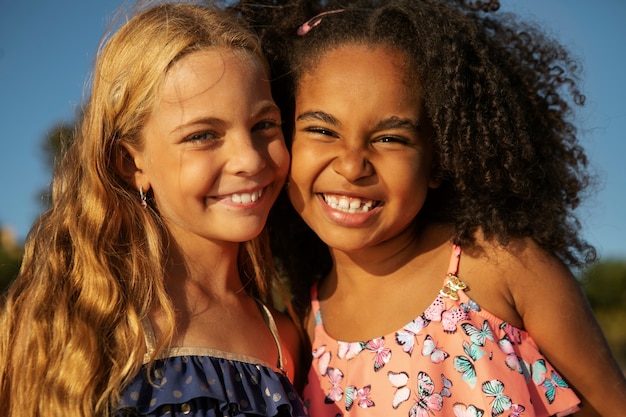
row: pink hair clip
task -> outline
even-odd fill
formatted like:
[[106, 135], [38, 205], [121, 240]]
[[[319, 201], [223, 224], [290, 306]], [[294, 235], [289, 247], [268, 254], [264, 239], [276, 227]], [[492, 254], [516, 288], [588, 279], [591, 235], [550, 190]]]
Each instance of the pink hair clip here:
[[315, 16], [300, 26], [297, 31], [297, 34], [301, 36], [306, 35], [311, 29], [315, 27], [321, 23], [322, 17], [326, 15], [339, 13], [344, 11], [344, 9], [338, 9], [340, 10], [335, 10], [323, 12]]

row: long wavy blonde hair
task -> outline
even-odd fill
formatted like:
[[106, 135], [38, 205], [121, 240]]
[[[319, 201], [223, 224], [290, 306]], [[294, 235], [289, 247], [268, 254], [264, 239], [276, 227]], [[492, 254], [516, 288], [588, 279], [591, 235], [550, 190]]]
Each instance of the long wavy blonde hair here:
[[[101, 416], [111, 414], [119, 399], [120, 391], [139, 371], [146, 351], [141, 321], [153, 307], [163, 310], [169, 321], [165, 339], [173, 335], [174, 315], [164, 285], [165, 234], [156, 208], [141, 208], [136, 190], [116, 172], [115, 165], [123, 142], [141, 149], [140, 133], [153, 106], [156, 92], [173, 63], [189, 53], [208, 48], [223, 47], [239, 50], [266, 66], [256, 38], [241, 26], [236, 18], [219, 9], [190, 4], [158, 4], [139, 12], [104, 42], [98, 54], [92, 78], [91, 92], [76, 137], [56, 169], [52, 185], [53, 207], [35, 223], [27, 239], [24, 259], [20, 273], [3, 302], [0, 320], [0, 399], [2, 414], [12, 416]], [[240, 266], [242, 277], [253, 282], [245, 288], [267, 301], [275, 275], [264, 237], [242, 245]]]

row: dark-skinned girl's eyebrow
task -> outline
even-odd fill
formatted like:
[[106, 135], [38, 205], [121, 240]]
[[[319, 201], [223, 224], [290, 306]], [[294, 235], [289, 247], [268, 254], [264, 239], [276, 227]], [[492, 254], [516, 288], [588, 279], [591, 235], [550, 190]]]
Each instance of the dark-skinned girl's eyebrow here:
[[341, 125], [340, 121], [331, 115], [325, 112], [321, 111], [307, 111], [297, 116], [296, 121], [313, 121], [315, 120], [320, 121], [337, 126]]
[[419, 130], [420, 124], [410, 119], [401, 118], [393, 116], [387, 119], [381, 120], [376, 126], [376, 130], [397, 129], [405, 129], [415, 131]]

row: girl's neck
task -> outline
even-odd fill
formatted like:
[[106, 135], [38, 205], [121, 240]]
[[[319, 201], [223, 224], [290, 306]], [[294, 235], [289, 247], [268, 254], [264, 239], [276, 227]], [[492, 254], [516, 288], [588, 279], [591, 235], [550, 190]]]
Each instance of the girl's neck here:
[[[238, 274], [238, 254], [240, 245], [236, 243], [218, 244], [211, 242], [201, 245], [188, 245], [184, 248], [171, 242], [166, 266], [165, 287], [176, 315], [175, 320], [173, 337], [170, 341], [171, 346], [201, 346], [228, 349], [227, 339], [222, 345], [208, 343], [216, 338], [222, 322], [227, 323], [226, 312], [240, 311], [243, 306], [249, 306], [252, 302]], [[158, 309], [151, 312], [150, 317], [157, 338], [162, 337], [162, 330], [168, 327], [167, 320], [162, 311]]]
[[[395, 251], [379, 249], [380, 253], [373, 252], [369, 249], [358, 253], [339, 253], [336, 249], [333, 253], [334, 264], [330, 274], [318, 286], [318, 295], [326, 332], [337, 340], [350, 341], [363, 341], [389, 334], [420, 315], [435, 299], [444, 280], [451, 252], [450, 234], [448, 228], [430, 227], [404, 246], [395, 245]], [[345, 326], [345, 322], [358, 322], [360, 326]], [[367, 308], [363, 309], [363, 303], [367, 303]], [[386, 252], [387, 256], [380, 256]]]
[[203, 239], [198, 242], [185, 242], [181, 244], [175, 241], [170, 242], [170, 249], [167, 261], [165, 282], [171, 295], [175, 294], [211, 297], [219, 298], [230, 293], [240, 292], [242, 285], [238, 272], [238, 260], [240, 244], [235, 242], [216, 242]]
[[414, 271], [414, 266], [428, 263], [435, 251], [443, 246], [448, 247], [452, 236], [450, 229], [446, 226], [433, 225], [423, 229], [417, 233], [413, 231], [407, 231], [403, 236], [399, 236], [392, 241], [382, 243], [374, 247], [370, 247], [351, 252], [344, 252], [336, 249], [330, 248], [331, 255], [333, 259], [333, 267], [329, 277], [340, 277], [340, 284], [349, 287], [362, 285], [371, 280], [373, 285], [379, 285], [381, 279], [390, 279], [394, 277], [404, 275], [403, 271], [408, 267]]

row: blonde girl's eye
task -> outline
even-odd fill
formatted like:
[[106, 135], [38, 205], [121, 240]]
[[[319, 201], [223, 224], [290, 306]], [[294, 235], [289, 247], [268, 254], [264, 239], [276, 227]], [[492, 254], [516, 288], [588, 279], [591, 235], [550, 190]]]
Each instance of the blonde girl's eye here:
[[270, 141], [278, 138], [282, 139], [282, 135], [281, 124], [279, 120], [271, 119], [265, 119], [253, 125], [251, 133], [255, 139], [262, 141]]
[[277, 137], [282, 133], [281, 128], [281, 124], [279, 120], [271, 119], [267, 119], [259, 122], [255, 124], [252, 128], [252, 132], [255, 136], [259, 136], [265, 139], [271, 139]]
[[268, 120], [264, 120], [254, 125], [252, 130], [255, 131], [264, 131], [275, 130], [281, 127], [281, 122], [276, 120], [270, 119]]
[[210, 131], [204, 131], [206, 132], [201, 132], [195, 133], [189, 136], [184, 140], [185, 142], [194, 143], [201, 143], [217, 139], [220, 137], [214, 132]]

